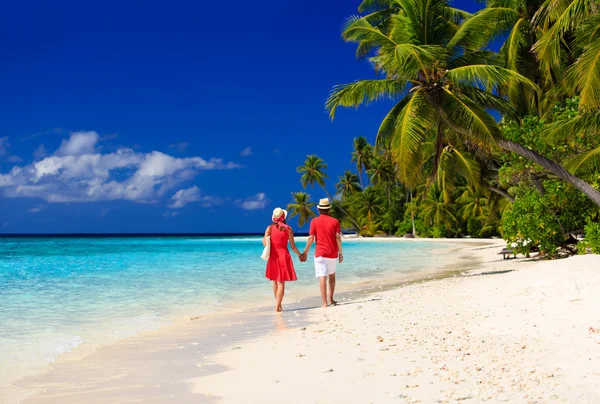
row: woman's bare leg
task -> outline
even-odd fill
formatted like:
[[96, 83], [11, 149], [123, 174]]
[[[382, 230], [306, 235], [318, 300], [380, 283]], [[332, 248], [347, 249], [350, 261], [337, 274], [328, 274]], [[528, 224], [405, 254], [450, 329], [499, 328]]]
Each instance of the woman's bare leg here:
[[284, 296], [285, 290], [285, 283], [283, 282], [277, 282], [276, 304], [276, 311], [281, 313], [282, 309], [282, 301]]
[[274, 298], [277, 299], [277, 282], [275, 281], [271, 282], [273, 283], [273, 288]]

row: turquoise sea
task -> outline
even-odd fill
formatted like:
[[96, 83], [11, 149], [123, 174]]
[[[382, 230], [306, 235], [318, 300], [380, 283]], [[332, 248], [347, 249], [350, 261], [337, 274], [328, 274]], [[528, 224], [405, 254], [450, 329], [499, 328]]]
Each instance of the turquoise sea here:
[[[264, 278], [265, 262], [259, 258], [263, 248], [259, 237], [168, 237], [0, 238], [0, 385], [19, 374], [47, 365], [63, 354], [88, 344], [94, 345], [110, 343], [185, 317], [252, 306], [267, 306], [272, 304], [271, 284]], [[392, 274], [398, 275], [443, 265], [443, 257], [432, 251], [448, 246], [440, 243], [368, 241], [346, 240], [344, 244], [345, 261], [338, 270], [340, 292], [348, 284]], [[318, 293], [310, 261], [301, 265], [294, 257], [299, 281], [288, 286], [286, 299], [294, 299], [311, 292]]]

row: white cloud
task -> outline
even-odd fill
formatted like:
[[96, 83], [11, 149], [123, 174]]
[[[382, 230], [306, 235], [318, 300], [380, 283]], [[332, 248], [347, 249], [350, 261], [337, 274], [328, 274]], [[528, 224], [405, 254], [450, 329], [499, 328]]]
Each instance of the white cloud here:
[[186, 189], [182, 189], [178, 191], [173, 195], [171, 199], [173, 203], [167, 207], [172, 208], [180, 208], [191, 202], [195, 202], [200, 200], [200, 189], [196, 186]]
[[207, 196], [201, 196], [200, 190], [196, 185], [187, 189], [182, 189], [176, 192], [171, 198], [172, 203], [167, 207], [177, 209], [175, 208], [180, 208], [192, 202], [200, 202], [203, 207], [210, 207], [222, 204], [225, 200], [217, 197]]
[[239, 153], [241, 157], [242, 156], [251, 156], [252, 154], [252, 148], [248, 146], [249, 147], [247, 147]]
[[63, 140], [60, 147], [55, 154], [61, 156], [76, 156], [93, 153], [95, 152], [96, 145], [99, 139], [98, 133], [91, 131], [84, 132], [80, 131], [72, 134], [69, 139]]
[[109, 200], [128, 200], [141, 203], [153, 203], [183, 182], [193, 179], [198, 173], [208, 170], [220, 170], [238, 168], [236, 163], [225, 163], [220, 159], [212, 159], [206, 160], [200, 157], [178, 158], [156, 151], [145, 153], [136, 152], [125, 147], [110, 153], [96, 152], [97, 132], [77, 132], [62, 144], [55, 154], [23, 167], [15, 166], [9, 173], [0, 173], [0, 195], [7, 197], [36, 197], [51, 202], [79, 202]]
[[237, 201], [240, 207], [245, 210], [257, 210], [264, 209], [268, 202], [265, 193], [260, 193], [244, 200]]

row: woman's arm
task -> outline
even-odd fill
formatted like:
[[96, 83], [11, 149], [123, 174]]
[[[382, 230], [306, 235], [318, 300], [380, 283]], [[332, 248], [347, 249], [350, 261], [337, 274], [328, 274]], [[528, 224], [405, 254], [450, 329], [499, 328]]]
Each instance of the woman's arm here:
[[292, 230], [290, 227], [289, 236], [290, 245], [293, 251], [300, 257], [301, 254], [297, 247], [295, 243], [294, 235]]
[[265, 231], [264, 238], [263, 236], [262, 242], [263, 246], [266, 246], [266, 239], [269, 235], [270, 237], [270, 232], [271, 226], [268, 226]]

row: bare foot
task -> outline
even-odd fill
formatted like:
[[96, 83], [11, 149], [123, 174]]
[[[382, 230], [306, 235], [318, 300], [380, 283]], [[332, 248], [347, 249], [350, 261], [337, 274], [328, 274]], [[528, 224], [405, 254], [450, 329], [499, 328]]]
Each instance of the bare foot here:
[[332, 299], [331, 300], [331, 305], [335, 306], [336, 304], [337, 306], [338, 302]]
[[280, 306], [276, 308], [276, 312], [282, 312], [283, 311], [282, 306]]
[[329, 305], [325, 304], [320, 307], [322, 308], [327, 308], [328, 306]]

